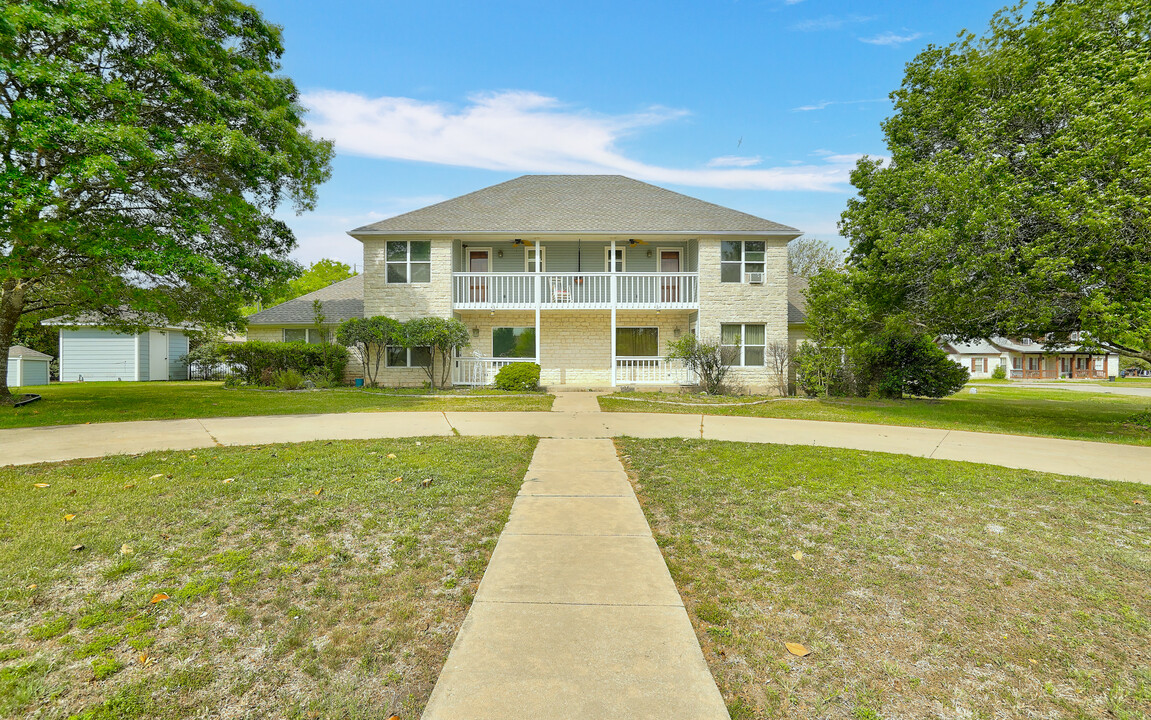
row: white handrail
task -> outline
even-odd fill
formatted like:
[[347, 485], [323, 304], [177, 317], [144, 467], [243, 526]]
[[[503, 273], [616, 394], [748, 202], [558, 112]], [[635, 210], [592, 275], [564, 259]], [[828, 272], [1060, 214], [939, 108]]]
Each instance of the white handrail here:
[[[542, 308], [597, 309], [611, 308], [614, 282], [616, 307], [627, 309], [698, 309], [699, 295], [698, 273], [681, 272], [675, 273], [647, 272], [642, 273], [574, 272], [513, 273], [470, 273], [452, 273], [452, 305], [458, 309], [532, 309], [538, 306]], [[537, 277], [541, 280], [538, 292], [534, 281]]]

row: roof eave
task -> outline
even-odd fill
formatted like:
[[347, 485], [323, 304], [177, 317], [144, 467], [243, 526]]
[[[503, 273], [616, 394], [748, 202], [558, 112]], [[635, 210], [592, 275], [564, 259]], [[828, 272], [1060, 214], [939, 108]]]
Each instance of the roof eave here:
[[369, 230], [357, 229], [346, 232], [350, 236], [359, 240], [363, 236], [373, 237], [386, 236], [410, 236], [414, 235], [434, 237], [484, 237], [505, 238], [509, 236], [517, 236], [528, 238], [595, 237], [609, 239], [613, 237], [626, 239], [630, 237], [645, 236], [703, 237], [763, 236], [795, 238], [804, 234], [799, 229], [752, 231], [748, 230], [732, 231], [687, 230], [679, 231], [655, 230], [593, 231], [578, 230], [558, 231], [497, 230], [493, 231], [470, 231], [466, 230], [448, 231], [414, 230]]

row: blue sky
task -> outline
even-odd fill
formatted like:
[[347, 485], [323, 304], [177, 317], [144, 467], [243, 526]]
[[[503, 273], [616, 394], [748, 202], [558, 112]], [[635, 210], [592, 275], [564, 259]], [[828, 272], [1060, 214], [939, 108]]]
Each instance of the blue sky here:
[[321, 188], [317, 211], [300, 216], [284, 214], [301, 244], [294, 256], [305, 263], [325, 256], [360, 264], [361, 244], [346, 235], [348, 229], [529, 173], [620, 173], [799, 228], [844, 247], [835, 222], [852, 192], [847, 176], [857, 156], [885, 154], [880, 122], [892, 111], [887, 95], [900, 84], [905, 64], [929, 43], [949, 44], [964, 27], [981, 35], [1002, 1], [861, 3], [806, 0], [643, 2], [585, 0], [581, 2], [333, 2], [256, 0], [267, 19], [285, 28], [284, 70], [301, 90], [314, 131], [337, 142], [332, 179]]

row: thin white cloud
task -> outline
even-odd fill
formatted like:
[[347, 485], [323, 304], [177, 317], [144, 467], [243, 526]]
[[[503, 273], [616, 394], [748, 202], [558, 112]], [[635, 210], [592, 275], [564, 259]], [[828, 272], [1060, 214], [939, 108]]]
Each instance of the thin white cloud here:
[[716, 157], [708, 161], [707, 167], [713, 168], [734, 167], [751, 167], [762, 163], [762, 158], [759, 156], [744, 156], [729, 155]]
[[823, 101], [816, 103], [792, 108], [792, 112], [801, 112], [822, 110], [833, 105], [848, 105], [865, 104], [887, 102], [888, 98], [880, 98], [876, 99], [868, 99], [841, 101]]
[[923, 35], [919, 32], [908, 32], [905, 34], [900, 34], [890, 31], [886, 31], [877, 35], [870, 37], [862, 37], [858, 39], [865, 43], [884, 46], [897, 46], [915, 40]]
[[853, 162], [825, 161], [788, 167], [754, 168], [726, 165], [701, 168], [675, 168], [649, 164], [627, 157], [617, 146], [618, 141], [643, 129], [685, 117], [687, 111], [655, 107], [633, 114], [607, 115], [571, 108], [548, 96], [522, 91], [476, 94], [462, 108], [404, 97], [371, 98], [348, 92], [320, 91], [305, 94], [301, 100], [311, 111], [310, 128], [322, 137], [335, 139], [337, 151], [360, 156], [515, 172], [591, 174], [595, 173], [620, 174], [657, 183], [732, 189], [844, 191]]
[[825, 15], [818, 18], [813, 18], [794, 23], [789, 28], [794, 31], [809, 32], [826, 31], [840, 29], [848, 25], [868, 22], [875, 19], [875, 16], [867, 16], [855, 14], [847, 15]]

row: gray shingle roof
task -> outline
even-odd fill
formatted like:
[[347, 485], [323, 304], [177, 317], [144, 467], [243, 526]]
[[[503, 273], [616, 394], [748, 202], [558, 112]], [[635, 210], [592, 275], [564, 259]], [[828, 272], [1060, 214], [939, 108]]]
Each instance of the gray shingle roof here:
[[807, 300], [804, 294], [808, 286], [808, 279], [797, 275], [790, 275], [788, 289], [788, 324], [807, 324], [806, 307]]
[[472, 193], [358, 228], [348, 234], [505, 232], [522, 234], [543, 233], [603, 233], [608, 234], [697, 233], [801, 234], [791, 227], [622, 176], [612, 175], [526, 175]]
[[26, 347], [17, 345], [9, 347], [9, 357], [22, 357], [32, 359], [51, 360], [52, 356], [46, 354]]
[[354, 317], [363, 317], [363, 275], [361, 274], [280, 304], [265, 309], [248, 317], [248, 323], [258, 325], [311, 325], [314, 321], [313, 300], [320, 300], [326, 317], [325, 324], [335, 324]]

